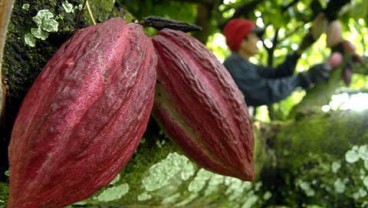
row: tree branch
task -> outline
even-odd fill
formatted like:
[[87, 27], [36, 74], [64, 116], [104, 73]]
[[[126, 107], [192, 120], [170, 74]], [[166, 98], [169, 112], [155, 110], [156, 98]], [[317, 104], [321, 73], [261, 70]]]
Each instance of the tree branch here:
[[[253, 12], [257, 6], [265, 1], [266, 0], [254, 0], [250, 2], [236, 8], [234, 9], [236, 10], [232, 17], [222, 22], [220, 21], [218, 21], [218, 26], [220, 30], [223, 30], [223, 28], [229, 20], [236, 18], [242, 17], [246, 18], [250, 18], [250, 12]], [[226, 10], [222, 11], [223, 12], [233, 8], [229, 8]]]
[[278, 44], [279, 40], [279, 29], [276, 29], [274, 36], [272, 40], [272, 47], [268, 48], [266, 48], [268, 56], [267, 65], [269, 66], [273, 66], [273, 60], [274, 62], [273, 56], [275, 49]]
[[235, 13], [233, 14], [232, 18], [237, 18], [242, 16], [243, 17], [249, 18], [250, 17], [249, 12], [253, 12], [258, 5], [264, 2], [264, 0], [254, 0], [237, 8], [236, 9]]
[[326, 8], [325, 7], [324, 12], [327, 18], [331, 21], [337, 19], [339, 11], [340, 11], [342, 7], [351, 2], [351, 0], [335, 0], [333, 1], [329, 1]]
[[210, 23], [209, 23], [212, 17], [212, 13], [213, 7], [215, 5], [205, 4], [198, 4], [197, 7], [197, 11], [198, 11], [195, 22], [196, 25], [200, 25], [202, 27], [202, 31], [194, 34], [194, 38], [195, 37], [200, 41], [205, 44], [207, 41], [208, 36], [209, 32], [209, 27]]

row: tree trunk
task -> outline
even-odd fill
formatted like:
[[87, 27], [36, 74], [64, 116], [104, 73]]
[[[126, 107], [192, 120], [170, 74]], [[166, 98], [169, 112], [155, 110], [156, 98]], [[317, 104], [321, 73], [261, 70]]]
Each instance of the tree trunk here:
[[198, 39], [201, 42], [205, 44], [207, 41], [209, 33], [210, 20], [211, 20], [213, 5], [201, 3], [197, 5], [197, 15], [196, 19], [195, 24], [198, 25], [202, 26], [202, 31], [199, 32], [194, 34], [194, 37]]

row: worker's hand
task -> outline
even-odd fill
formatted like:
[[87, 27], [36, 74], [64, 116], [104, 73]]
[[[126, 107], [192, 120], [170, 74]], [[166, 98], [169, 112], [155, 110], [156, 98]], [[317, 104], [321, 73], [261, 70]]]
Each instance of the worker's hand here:
[[324, 82], [325, 82], [329, 79], [331, 70], [332, 70], [330, 65], [326, 63], [322, 63], [320, 64], [314, 65], [314, 66], [310, 68], [307, 72], [301, 73], [302, 85], [303, 88], [310, 88], [317, 84]]

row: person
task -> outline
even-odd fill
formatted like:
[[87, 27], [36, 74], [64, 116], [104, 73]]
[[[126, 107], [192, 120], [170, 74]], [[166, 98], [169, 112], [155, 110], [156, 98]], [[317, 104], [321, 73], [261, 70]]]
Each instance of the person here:
[[308, 71], [294, 74], [297, 62], [301, 55], [302, 51], [298, 50], [286, 56], [285, 61], [276, 67], [267, 67], [254, 64], [249, 61], [250, 57], [254, 56], [260, 51], [256, 44], [260, 40], [259, 36], [263, 33], [262, 29], [258, 28], [252, 20], [240, 18], [229, 20], [224, 29], [224, 35], [228, 46], [232, 53], [225, 60], [223, 64], [230, 73], [237, 85], [244, 95], [247, 105], [255, 107], [263, 105], [269, 105], [280, 101], [286, 98], [295, 90], [299, 88], [308, 89], [319, 83], [324, 82], [328, 80], [331, 67], [327, 64], [322, 63], [311, 67]]

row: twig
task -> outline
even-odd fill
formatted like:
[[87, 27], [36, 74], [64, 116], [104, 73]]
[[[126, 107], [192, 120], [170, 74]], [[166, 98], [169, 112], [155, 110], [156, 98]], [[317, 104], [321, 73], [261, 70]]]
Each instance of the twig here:
[[146, 27], [152, 27], [159, 30], [166, 28], [183, 31], [183, 32], [198, 31], [202, 30], [202, 27], [184, 22], [175, 20], [167, 19], [161, 17], [153, 16], [148, 16], [150, 17], [146, 17], [138, 23]]
[[247, 17], [248, 16], [247, 13], [249, 13], [253, 12], [258, 5], [264, 2], [264, 0], [253, 0], [253, 1], [243, 5], [237, 8], [232, 18], [237, 18], [241, 16]]
[[3, 128], [5, 124], [4, 117], [5, 107], [6, 91], [4, 87], [2, 76], [2, 74], [3, 52], [6, 38], [8, 23], [9, 24], [13, 6], [14, 4], [14, 0], [0, 0], [0, 132], [4, 132], [2, 128]]
[[96, 25], [96, 22], [93, 16], [93, 14], [90, 7], [88, 0], [85, 0], [85, 3], [88, 13], [93, 25]]

